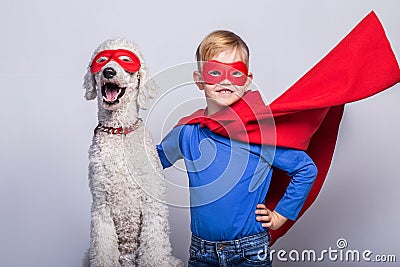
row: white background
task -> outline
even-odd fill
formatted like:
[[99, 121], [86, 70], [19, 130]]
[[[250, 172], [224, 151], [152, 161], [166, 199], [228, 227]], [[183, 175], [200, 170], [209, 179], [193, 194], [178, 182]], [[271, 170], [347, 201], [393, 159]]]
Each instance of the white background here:
[[[91, 199], [87, 179], [87, 152], [96, 122], [96, 102], [85, 102], [81, 84], [92, 52], [100, 42], [111, 37], [124, 36], [139, 43], [151, 73], [157, 73], [176, 64], [193, 61], [195, 49], [204, 36], [213, 30], [226, 29], [236, 32], [248, 43], [251, 51], [250, 68], [261, 91], [269, 99], [274, 99], [324, 56], [332, 48], [366, 15], [373, 9], [382, 21], [397, 58], [400, 52], [400, 4], [399, 0], [263, 1], [128, 1], [124, 0], [102, 1], [2, 0], [0, 11], [0, 97], [0, 267], [70, 267], [79, 266], [84, 251], [88, 246]], [[399, 262], [400, 215], [398, 211], [400, 178], [398, 173], [400, 141], [399, 84], [390, 89], [366, 100], [347, 105], [341, 127], [335, 154], [328, 177], [316, 202], [291, 230], [275, 244], [274, 250], [311, 249], [318, 251], [331, 247], [335, 250], [337, 238], [346, 238], [349, 249], [370, 250], [377, 254], [396, 254]], [[170, 207], [171, 239], [175, 255], [187, 261], [190, 232], [188, 209]], [[357, 263], [331, 262], [327, 259], [324, 263], [284, 264], [276, 260], [274, 266], [372, 266], [371, 263]], [[152, 126], [155, 142], [160, 142], [160, 130]], [[382, 263], [378, 266], [396, 266], [389, 263]], [[167, 171], [167, 175], [174, 176], [174, 171]]]

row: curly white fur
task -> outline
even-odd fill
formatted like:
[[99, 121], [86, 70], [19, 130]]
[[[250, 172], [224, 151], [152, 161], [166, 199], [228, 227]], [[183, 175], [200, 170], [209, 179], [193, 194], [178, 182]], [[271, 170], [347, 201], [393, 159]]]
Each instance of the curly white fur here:
[[[165, 184], [161, 173], [162, 169], [150, 133], [141, 125], [134, 131], [126, 135], [111, 134], [104, 132], [97, 132], [94, 136], [89, 152], [89, 184], [92, 195], [90, 247], [84, 258], [84, 266], [98, 267], [143, 266], [150, 267], [183, 266], [181, 261], [172, 256], [169, 236], [168, 211], [166, 205], [162, 203], [165, 199]], [[139, 108], [145, 108], [156, 92], [155, 84], [148, 74], [143, 58], [135, 43], [125, 39], [112, 39], [104, 42], [94, 51], [91, 61], [100, 52], [104, 50], [126, 49], [135, 53], [141, 61], [141, 67], [137, 73], [130, 73], [126, 71], [114, 61], [108, 62], [97, 74], [92, 74], [89, 67], [84, 79], [85, 96], [87, 100], [98, 98], [98, 119], [100, 124], [107, 127], [128, 127], [137, 121]], [[103, 97], [104, 93], [101, 88], [105, 82], [114, 83], [126, 88], [125, 94], [112, 104], [106, 102]], [[105, 77], [103, 71], [106, 67], [113, 68], [116, 72], [114, 77]]]

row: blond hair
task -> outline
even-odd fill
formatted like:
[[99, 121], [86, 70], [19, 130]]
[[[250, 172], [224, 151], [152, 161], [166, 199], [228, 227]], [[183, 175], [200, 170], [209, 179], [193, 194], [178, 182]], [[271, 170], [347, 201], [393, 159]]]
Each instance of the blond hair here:
[[196, 51], [196, 58], [198, 65], [199, 71], [201, 68], [200, 62], [209, 60], [218, 54], [225, 50], [238, 49], [242, 52], [246, 65], [248, 65], [249, 61], [249, 49], [247, 45], [239, 36], [232, 32], [225, 30], [218, 30], [212, 32], [205, 37], [202, 41], [198, 47]]

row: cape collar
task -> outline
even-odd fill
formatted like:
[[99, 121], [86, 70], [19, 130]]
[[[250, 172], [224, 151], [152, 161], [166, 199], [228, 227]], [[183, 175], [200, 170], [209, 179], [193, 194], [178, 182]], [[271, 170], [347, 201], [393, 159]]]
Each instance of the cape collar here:
[[201, 127], [206, 127], [215, 133], [243, 142], [257, 144], [261, 144], [276, 145], [275, 135], [275, 127], [274, 118], [270, 109], [263, 101], [259, 91], [247, 91], [242, 98], [233, 104], [222, 110], [207, 116], [204, 108], [197, 111], [191, 115], [181, 119], [177, 125], [188, 124], [200, 124]]

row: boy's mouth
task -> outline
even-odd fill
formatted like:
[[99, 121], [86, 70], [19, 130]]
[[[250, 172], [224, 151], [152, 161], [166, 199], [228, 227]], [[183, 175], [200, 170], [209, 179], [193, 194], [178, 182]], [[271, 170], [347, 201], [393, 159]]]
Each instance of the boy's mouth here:
[[233, 91], [229, 89], [225, 88], [223, 88], [216, 91], [217, 92], [223, 94], [229, 94], [233, 93]]

